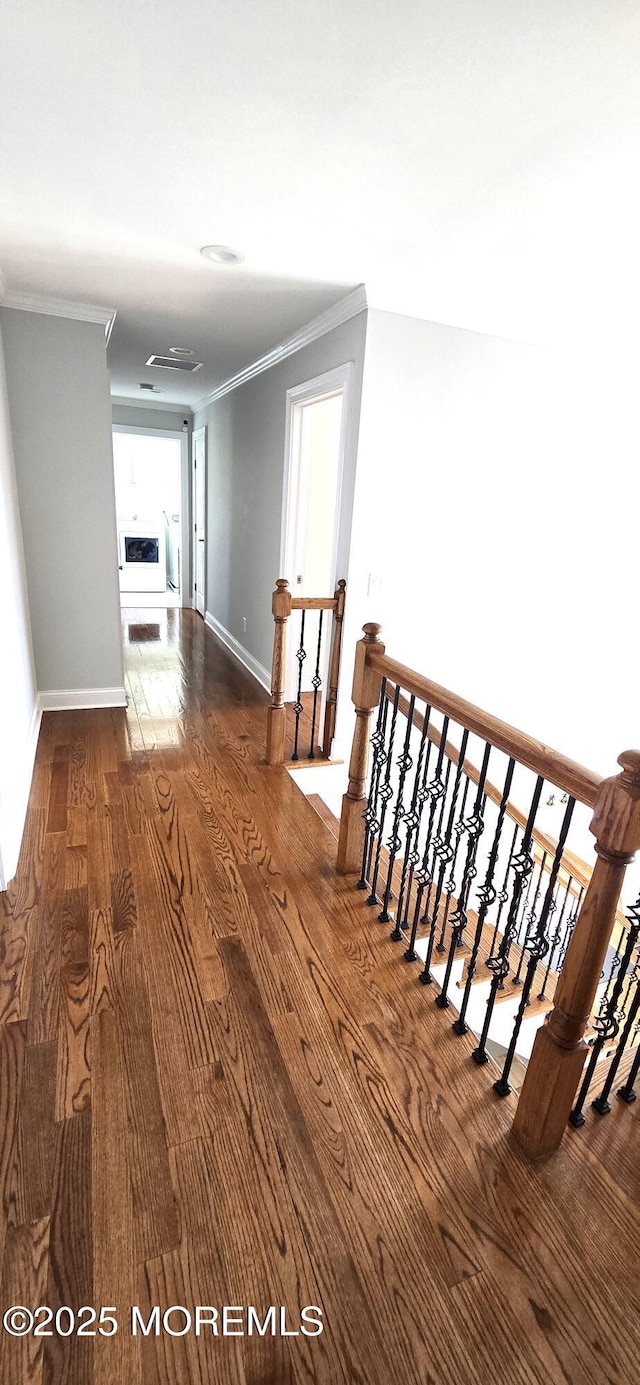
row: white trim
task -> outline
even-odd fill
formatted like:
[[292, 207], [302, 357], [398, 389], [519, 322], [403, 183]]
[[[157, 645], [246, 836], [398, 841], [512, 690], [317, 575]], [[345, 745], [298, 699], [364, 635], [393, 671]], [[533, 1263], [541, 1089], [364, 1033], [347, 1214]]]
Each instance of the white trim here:
[[16, 844], [15, 859], [11, 856], [3, 858], [0, 850], [0, 891], [5, 890], [9, 882], [14, 878], [21, 848], [31, 787], [42, 714], [40, 696], [36, 693], [29, 727], [24, 745], [21, 788], [18, 797], [17, 806], [12, 807], [11, 818], [20, 823], [19, 832], [13, 840]]
[[6, 290], [2, 293], [1, 304], [5, 307], [59, 317], [101, 324], [105, 326], [105, 336], [108, 343], [116, 316], [117, 310], [96, 305], [57, 299], [16, 291]]
[[123, 686], [97, 688], [54, 690], [40, 691], [39, 700], [42, 711], [75, 710], [117, 707], [125, 707], [127, 703], [125, 690]]
[[205, 617], [205, 623], [208, 627], [234, 656], [268, 693], [271, 688], [271, 673], [252, 656], [210, 612], [206, 610]]
[[191, 569], [191, 606], [192, 610], [198, 610], [196, 596], [197, 560], [196, 505], [196, 467], [195, 458], [196, 442], [202, 438], [203, 442], [204, 462], [204, 542], [204, 573], [205, 589], [203, 595], [203, 616], [206, 620], [207, 580], [207, 517], [207, 427], [204, 425], [192, 431], [191, 440], [191, 513], [190, 534], [192, 542], [191, 549], [192, 558]]
[[3, 274], [1, 266], [0, 267], [0, 303], [2, 303], [8, 291], [7, 288], [6, 281]]
[[292, 463], [294, 436], [293, 425], [295, 406], [342, 393], [342, 408], [340, 438], [340, 448], [336, 486], [336, 506], [334, 522], [332, 573], [333, 589], [337, 578], [337, 562], [342, 490], [350, 401], [350, 391], [353, 362], [347, 362], [286, 391], [286, 409], [284, 467], [282, 501], [280, 559], [279, 575], [292, 582], [294, 574], [288, 571], [290, 539], [289, 527], [293, 468]]
[[191, 569], [191, 531], [189, 515], [190, 496], [189, 491], [189, 460], [188, 429], [153, 428], [142, 425], [112, 423], [112, 432], [154, 437], [179, 439], [181, 446], [180, 469], [180, 586], [178, 594], [180, 606], [192, 606], [188, 590], [189, 585], [185, 580], [185, 573]]
[[151, 391], [143, 395], [134, 398], [112, 394], [111, 399], [112, 406], [130, 407], [171, 412], [175, 414], [184, 413], [188, 415], [193, 415], [193, 406], [189, 404], [176, 404], [164, 401], [159, 401]]
[[367, 299], [364, 286], [362, 285], [301, 328], [270, 351], [218, 386], [194, 405], [194, 411], [197, 411], [280, 362], [344, 323], [367, 308]]

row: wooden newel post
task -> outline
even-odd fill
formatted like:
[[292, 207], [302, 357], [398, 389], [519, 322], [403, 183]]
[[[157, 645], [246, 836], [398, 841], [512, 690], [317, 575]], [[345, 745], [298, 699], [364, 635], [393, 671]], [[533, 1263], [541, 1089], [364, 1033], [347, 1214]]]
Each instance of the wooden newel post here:
[[597, 860], [567, 952], [557, 987], [552, 1013], [537, 1034], [517, 1109], [512, 1133], [530, 1158], [539, 1158], [556, 1150], [561, 1142], [582, 1074], [587, 1047], [583, 1036], [592, 1009], [613, 927], [626, 868], [640, 848], [640, 751], [626, 751], [617, 759], [623, 773], [601, 783], [590, 828], [596, 839]]
[[335, 733], [337, 699], [340, 671], [342, 634], [344, 613], [346, 581], [341, 578], [334, 594], [336, 604], [333, 617], [333, 628], [328, 681], [328, 691], [325, 710], [323, 742], [323, 758], [330, 758], [332, 745]]
[[371, 715], [379, 701], [382, 676], [369, 666], [367, 656], [373, 648], [383, 655], [386, 646], [377, 638], [381, 627], [374, 623], [364, 624], [364, 638], [357, 643], [352, 695], [356, 713], [356, 720], [349, 769], [349, 785], [342, 802], [337, 861], [338, 873], [357, 872], [361, 867], [365, 826], [363, 816], [366, 800], [365, 789], [367, 772], [369, 737]]
[[267, 715], [267, 739], [266, 760], [268, 764], [281, 764], [284, 759], [286, 709], [284, 700], [285, 688], [286, 650], [286, 624], [291, 612], [291, 596], [286, 579], [278, 579], [272, 598], [272, 608], [275, 624], [272, 665], [271, 692], [271, 701]]

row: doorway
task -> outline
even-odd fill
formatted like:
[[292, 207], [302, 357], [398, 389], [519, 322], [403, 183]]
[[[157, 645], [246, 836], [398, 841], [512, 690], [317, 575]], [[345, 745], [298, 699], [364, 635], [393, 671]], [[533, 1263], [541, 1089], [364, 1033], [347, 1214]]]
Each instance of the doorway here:
[[188, 561], [188, 545], [185, 541], [183, 510], [184, 435], [178, 432], [144, 429], [115, 424], [113, 432], [114, 470], [119, 580], [122, 607], [165, 607], [182, 605], [183, 573]]
[[[288, 578], [292, 596], [332, 596], [336, 586], [341, 491], [347, 415], [347, 397], [351, 365], [347, 364], [287, 391], [287, 405], [281, 558], [280, 574]], [[288, 644], [285, 679], [285, 699], [294, 697], [298, 668], [295, 656], [296, 635], [293, 629]]]
[[193, 569], [194, 573], [193, 606], [204, 619], [206, 608], [206, 426], [194, 431], [192, 443], [193, 470], [192, 475], [192, 493], [194, 550]]

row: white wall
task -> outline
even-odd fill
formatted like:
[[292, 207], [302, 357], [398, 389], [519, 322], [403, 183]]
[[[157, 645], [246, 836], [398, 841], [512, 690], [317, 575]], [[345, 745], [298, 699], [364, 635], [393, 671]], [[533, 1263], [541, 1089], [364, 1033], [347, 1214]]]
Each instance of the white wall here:
[[2, 342], [0, 334], [0, 609], [3, 673], [0, 682], [0, 889], [4, 889], [15, 873], [25, 817], [39, 722], [36, 679], [31, 637], [29, 608], [24, 560]]
[[110, 397], [103, 326], [3, 307], [0, 312], [4, 344], [18, 493], [22, 523], [37, 682], [40, 692], [67, 694], [76, 699], [87, 691], [112, 702], [124, 701], [117, 563]]
[[[344, 467], [337, 575], [344, 575], [348, 559], [358, 420], [366, 328], [365, 311], [196, 414], [193, 427], [207, 426], [207, 511], [207, 609], [265, 670], [270, 670], [273, 635], [271, 596], [279, 572], [287, 390], [346, 362], [353, 361], [349, 439]], [[246, 634], [242, 625], [243, 616], [248, 620]]]
[[[618, 752], [640, 742], [637, 621], [638, 587], [635, 529], [638, 495], [637, 357], [612, 342], [586, 343], [581, 352], [545, 350], [391, 314], [369, 311], [346, 631], [347, 661], [363, 620], [380, 620], [389, 653], [603, 774], [615, 773]], [[374, 592], [366, 596], [370, 573]]]

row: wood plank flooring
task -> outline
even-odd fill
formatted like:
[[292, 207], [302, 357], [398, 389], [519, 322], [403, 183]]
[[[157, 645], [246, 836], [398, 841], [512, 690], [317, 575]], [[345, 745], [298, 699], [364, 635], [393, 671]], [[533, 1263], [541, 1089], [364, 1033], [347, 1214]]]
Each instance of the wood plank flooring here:
[[[639, 1242], [640, 1120], [632, 1107], [568, 1137], [559, 1156], [543, 1167], [528, 1167], [508, 1138], [514, 1107], [491, 1092], [493, 1073], [470, 1062], [471, 1041], [459, 1040], [352, 884], [335, 876], [335, 836], [283, 769], [263, 766], [266, 697], [191, 611], [124, 611], [128, 709], [44, 715], [20, 868], [0, 908], [0, 1306], [111, 1307], [120, 1326], [115, 1336], [0, 1336], [0, 1382], [10, 1385], [369, 1385], [624, 1385], [640, 1379]], [[244, 1335], [178, 1334], [186, 1321], [176, 1309], [159, 1335], [131, 1335], [131, 1305], [147, 1320], [153, 1308], [238, 1305], [228, 1325]], [[290, 1334], [246, 1332], [249, 1305], [263, 1322], [272, 1305]], [[300, 1310], [308, 1304], [322, 1309], [324, 1332], [312, 1337], [300, 1332]]]

